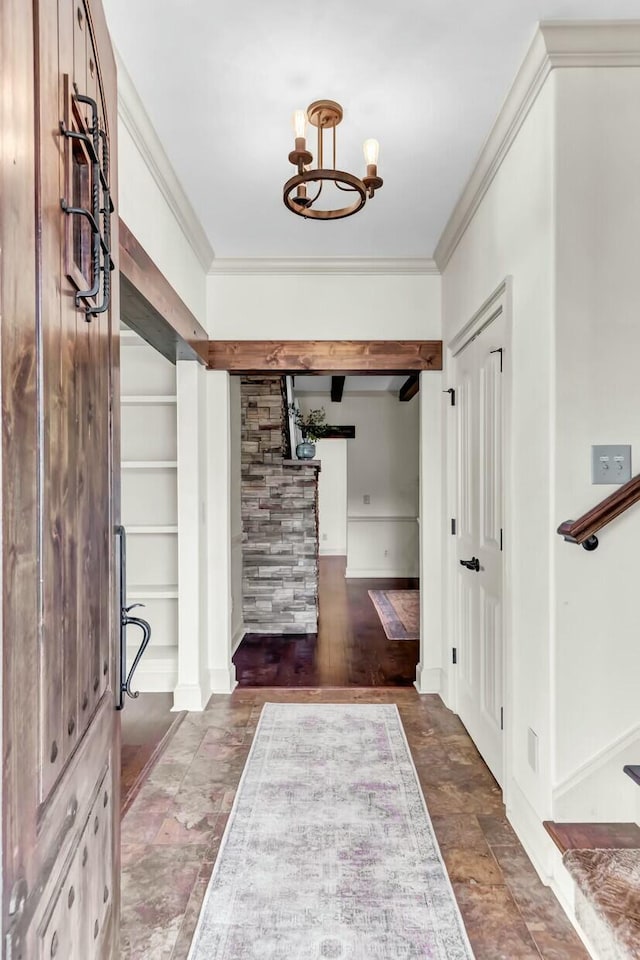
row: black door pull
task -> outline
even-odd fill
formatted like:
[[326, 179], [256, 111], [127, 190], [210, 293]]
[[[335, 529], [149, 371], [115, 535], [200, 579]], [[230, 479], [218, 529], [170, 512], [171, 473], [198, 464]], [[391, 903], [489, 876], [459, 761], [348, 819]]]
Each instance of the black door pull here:
[[460, 565], [461, 565], [470, 570], [477, 572], [479, 572], [480, 568], [480, 564], [478, 558], [474, 557], [469, 560], [460, 560]]
[[[125, 695], [133, 699], [137, 698], [139, 694], [131, 690], [131, 685], [135, 671], [151, 639], [151, 628], [148, 622], [140, 617], [131, 616], [131, 610], [145, 605], [137, 603], [127, 606], [126, 601], [126, 534], [124, 526], [120, 525], [115, 528], [119, 539], [119, 583], [120, 627], [119, 686], [117, 691], [116, 710], [122, 710], [125, 702]], [[130, 625], [137, 627], [143, 632], [141, 642], [131, 667], [127, 670], [127, 629]]]

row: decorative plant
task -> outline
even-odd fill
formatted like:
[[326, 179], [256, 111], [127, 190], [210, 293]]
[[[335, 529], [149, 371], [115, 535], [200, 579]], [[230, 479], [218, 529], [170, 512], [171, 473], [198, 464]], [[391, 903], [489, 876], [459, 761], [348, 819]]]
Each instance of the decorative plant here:
[[325, 424], [326, 414], [324, 408], [312, 409], [304, 416], [302, 411], [293, 404], [290, 404], [290, 411], [298, 428], [300, 429], [302, 436], [304, 442], [314, 442], [324, 436], [327, 431], [327, 425]]

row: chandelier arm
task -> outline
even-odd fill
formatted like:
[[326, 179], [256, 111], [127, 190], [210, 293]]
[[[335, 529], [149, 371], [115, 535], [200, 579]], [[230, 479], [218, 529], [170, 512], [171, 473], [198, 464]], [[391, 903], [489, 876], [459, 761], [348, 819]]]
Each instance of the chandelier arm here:
[[333, 129], [333, 170], [337, 169], [336, 158], [336, 127], [334, 124]]
[[335, 186], [339, 189], [345, 192], [358, 192], [355, 187], [350, 186], [346, 187], [347, 186], [342, 186], [339, 181], [335, 181]]
[[311, 199], [310, 200], [307, 206], [311, 207], [319, 197], [322, 191], [323, 185], [323, 181], [320, 181], [320, 184], [317, 192], [315, 196]]

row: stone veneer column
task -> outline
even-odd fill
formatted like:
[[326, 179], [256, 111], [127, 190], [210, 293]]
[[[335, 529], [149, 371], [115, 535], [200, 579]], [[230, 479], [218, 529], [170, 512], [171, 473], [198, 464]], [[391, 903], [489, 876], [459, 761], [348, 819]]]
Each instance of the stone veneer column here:
[[246, 633], [297, 634], [317, 632], [318, 598], [318, 465], [300, 461], [295, 464], [283, 460], [283, 441], [285, 417], [280, 378], [247, 378], [242, 378], [241, 395], [242, 417], [241, 486], [243, 537], [243, 610]]

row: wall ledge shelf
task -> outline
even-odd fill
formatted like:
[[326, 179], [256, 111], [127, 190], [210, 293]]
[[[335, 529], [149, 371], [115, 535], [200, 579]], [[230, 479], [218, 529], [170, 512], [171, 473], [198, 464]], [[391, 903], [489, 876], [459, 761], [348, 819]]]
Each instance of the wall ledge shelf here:
[[126, 527], [126, 533], [129, 535], [156, 535], [167, 534], [174, 535], [178, 533], [178, 525], [130, 525]]
[[121, 461], [121, 470], [152, 470], [173, 469], [177, 469], [177, 461]]
[[282, 462], [283, 466], [288, 467], [312, 467], [319, 471], [320, 473], [322, 460], [300, 459], [283, 459]]
[[127, 602], [142, 600], [167, 599], [178, 599], [178, 586], [169, 584], [165, 585], [127, 585]]
[[124, 405], [172, 405], [177, 403], [177, 395], [123, 395], [120, 402]]

